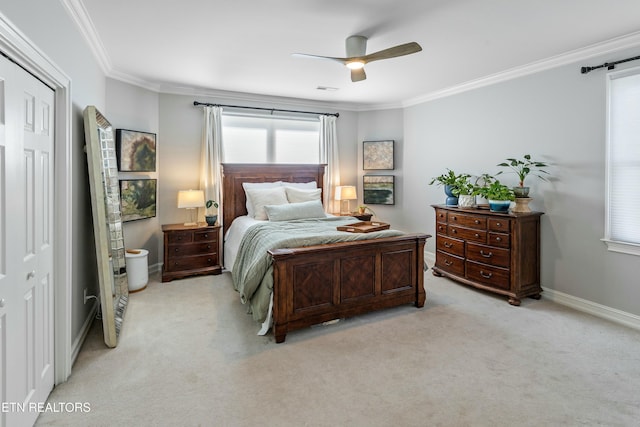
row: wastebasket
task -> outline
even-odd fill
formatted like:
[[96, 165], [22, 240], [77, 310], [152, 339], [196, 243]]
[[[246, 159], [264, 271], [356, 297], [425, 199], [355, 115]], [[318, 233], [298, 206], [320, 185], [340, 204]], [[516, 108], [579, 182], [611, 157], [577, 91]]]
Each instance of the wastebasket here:
[[148, 250], [142, 249], [132, 249], [127, 251], [126, 249], [125, 258], [128, 282], [128, 288], [129, 292], [136, 292], [145, 289], [148, 283]]

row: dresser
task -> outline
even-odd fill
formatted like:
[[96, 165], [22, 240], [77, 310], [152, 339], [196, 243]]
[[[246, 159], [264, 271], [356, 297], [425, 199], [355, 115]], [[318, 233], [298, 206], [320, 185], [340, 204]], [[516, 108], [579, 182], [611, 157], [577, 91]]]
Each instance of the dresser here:
[[462, 209], [440, 205], [434, 205], [436, 221], [436, 261], [432, 270], [435, 276], [445, 276], [462, 283], [507, 296], [510, 304], [519, 306], [523, 297], [539, 298], [542, 291], [540, 283], [540, 220], [541, 212], [516, 213], [497, 213], [484, 209]]
[[205, 223], [200, 223], [196, 225], [189, 226], [182, 224], [166, 224], [162, 226], [164, 237], [164, 261], [162, 273], [162, 282], [198, 275], [215, 274], [220, 274], [222, 270], [220, 253], [220, 225], [209, 226]]

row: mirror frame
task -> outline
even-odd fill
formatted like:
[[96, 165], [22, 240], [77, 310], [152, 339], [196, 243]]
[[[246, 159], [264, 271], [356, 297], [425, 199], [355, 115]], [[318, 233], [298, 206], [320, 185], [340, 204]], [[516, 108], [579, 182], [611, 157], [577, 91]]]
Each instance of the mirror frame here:
[[99, 284], [105, 345], [114, 348], [117, 344], [128, 301], [128, 286], [119, 187], [119, 180], [116, 155], [115, 132], [108, 120], [93, 106], [87, 106], [84, 111], [85, 145], [87, 159], [92, 206], [92, 213]]

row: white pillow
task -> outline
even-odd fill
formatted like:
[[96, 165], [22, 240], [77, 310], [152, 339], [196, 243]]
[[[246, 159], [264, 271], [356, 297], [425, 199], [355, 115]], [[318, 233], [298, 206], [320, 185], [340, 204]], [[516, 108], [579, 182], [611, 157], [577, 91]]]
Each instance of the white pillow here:
[[318, 187], [316, 181], [312, 181], [310, 182], [303, 183], [289, 182], [282, 182], [282, 185], [286, 186], [291, 187], [306, 189], [314, 189]]
[[253, 218], [257, 220], [267, 220], [267, 215], [265, 209], [265, 205], [275, 205], [288, 204], [286, 193], [284, 187], [274, 187], [276, 188], [252, 189], [244, 190], [247, 196], [247, 200], [251, 202], [254, 210]]
[[[242, 185], [246, 195], [247, 189], [262, 189], [273, 188], [282, 186], [282, 181], [277, 181], [275, 182], [243, 182]], [[254, 207], [250, 200], [248, 194], [246, 198], [246, 203], [247, 215], [254, 218], [255, 212]]]
[[322, 190], [318, 188], [314, 189], [305, 189], [290, 187], [285, 183], [285, 189], [287, 197], [289, 203], [297, 203], [310, 201], [317, 200], [321, 200], [321, 192]]
[[266, 205], [264, 208], [268, 217], [269, 221], [287, 221], [299, 219], [320, 218], [325, 218], [326, 216], [320, 200], [315, 200], [306, 202], [275, 205]]

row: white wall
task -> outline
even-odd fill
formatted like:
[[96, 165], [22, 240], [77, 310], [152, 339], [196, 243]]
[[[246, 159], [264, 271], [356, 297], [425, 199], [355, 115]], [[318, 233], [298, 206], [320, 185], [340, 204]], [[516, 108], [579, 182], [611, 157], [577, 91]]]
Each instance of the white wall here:
[[73, 225], [72, 236], [72, 340], [77, 340], [90, 313], [91, 304], [84, 304], [83, 290], [87, 288], [89, 294], [99, 294], [92, 224], [90, 198], [84, 141], [83, 110], [88, 105], [94, 105], [100, 110], [104, 110], [105, 102], [105, 77], [96, 61], [60, 2], [47, 0], [22, 0], [18, 1], [2, 0], [0, 4], [0, 11], [71, 79], [71, 93], [73, 105], [72, 118], [72, 177], [73, 181], [72, 206]]
[[[553, 176], [553, 182], [545, 182], [530, 176], [527, 183], [532, 187], [532, 209], [542, 211], [541, 263], [542, 285], [553, 290], [636, 315], [640, 315], [640, 290], [636, 274], [640, 269], [640, 257], [609, 252], [600, 240], [604, 235], [605, 189], [605, 71], [599, 71], [586, 75], [579, 74], [580, 64], [573, 64], [406, 108], [404, 114], [404, 141], [402, 154], [403, 197], [395, 210], [385, 218], [409, 231], [420, 231], [435, 235], [434, 212], [430, 205], [444, 203], [442, 188], [428, 185], [430, 179], [450, 169], [474, 174], [499, 172], [497, 164], [507, 157], [519, 157], [526, 153], [552, 164], [549, 170]], [[512, 174], [499, 177], [505, 183], [515, 185], [518, 179]], [[617, 59], [639, 54], [637, 50], [614, 54]], [[368, 112], [362, 116], [370, 125], [380, 122]], [[397, 132], [397, 119], [391, 119], [388, 133]], [[589, 59], [590, 65], [612, 59], [608, 57]], [[428, 239], [427, 250], [433, 253], [435, 239]], [[360, 122], [361, 134], [368, 125]], [[384, 130], [376, 130], [376, 134], [384, 135]]]

